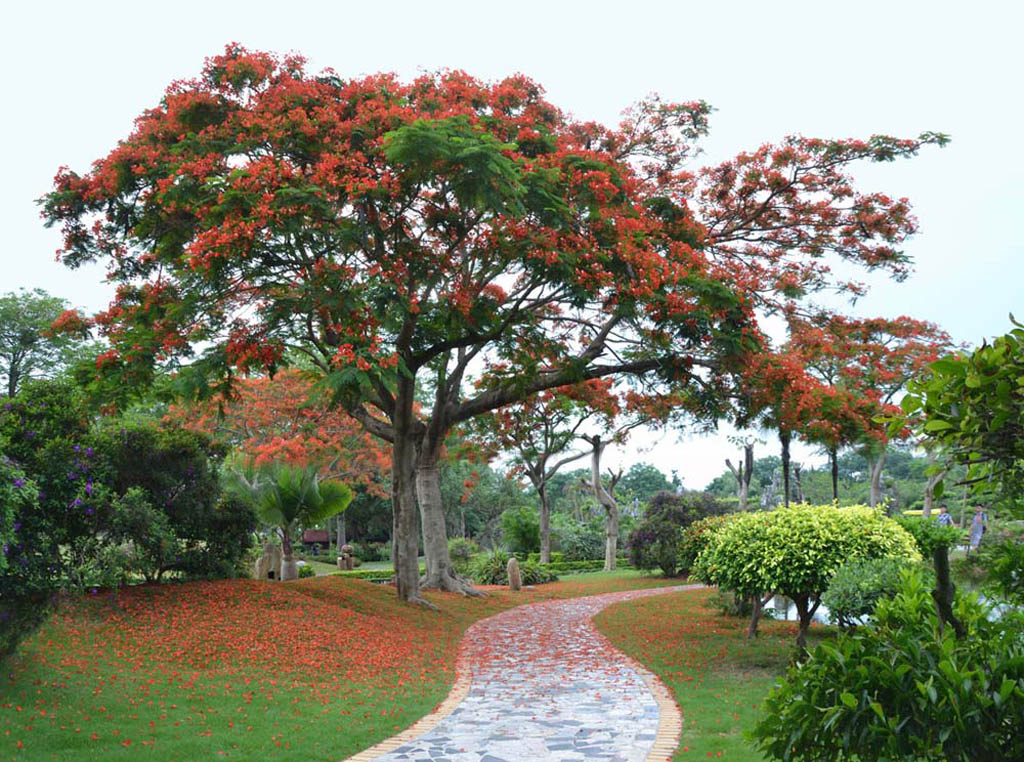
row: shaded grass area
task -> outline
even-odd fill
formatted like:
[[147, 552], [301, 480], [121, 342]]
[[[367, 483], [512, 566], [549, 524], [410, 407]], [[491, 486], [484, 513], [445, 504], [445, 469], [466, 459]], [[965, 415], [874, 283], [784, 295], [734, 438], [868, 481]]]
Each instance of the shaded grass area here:
[[[684, 726], [680, 744], [672, 760], [693, 760], [707, 757], [747, 761], [765, 759], [746, 742], [743, 734], [756, 724], [762, 702], [777, 678], [784, 673], [794, 655], [796, 622], [761, 621], [759, 638], [752, 641], [746, 638], [747, 619], [722, 616], [711, 601], [714, 591], [695, 590], [613, 605], [595, 616], [596, 624], [612, 643], [659, 676], [674, 696], [682, 711]], [[808, 645], [811, 650], [828, 632], [827, 628], [812, 626]]]
[[336, 563], [328, 563], [324, 561], [305, 561], [314, 571], [314, 575], [321, 576], [327, 574], [331, 574], [338, 571], [338, 567]]
[[454, 663], [462, 633], [473, 621], [523, 603], [678, 583], [629, 572], [586, 574], [514, 594], [499, 587], [480, 600], [442, 593], [427, 593], [440, 611], [429, 611], [399, 603], [393, 588], [340, 577], [319, 577], [284, 584], [239, 580], [134, 587], [70, 600], [6, 665], [0, 688], [0, 760], [212, 760], [217, 759], [340, 760], [407, 727], [440, 703], [454, 679]]

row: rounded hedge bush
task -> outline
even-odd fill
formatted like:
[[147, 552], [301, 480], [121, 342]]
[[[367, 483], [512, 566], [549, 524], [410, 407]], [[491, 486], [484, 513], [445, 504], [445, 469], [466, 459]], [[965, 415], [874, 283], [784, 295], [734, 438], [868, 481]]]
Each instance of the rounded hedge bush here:
[[707, 545], [698, 557], [691, 573], [698, 579], [744, 596], [764, 597], [768, 593], [782, 594], [793, 600], [799, 616], [798, 647], [804, 648], [807, 630], [821, 597], [841, 565], [853, 558], [890, 557], [916, 561], [921, 559], [915, 538], [878, 509], [862, 506], [847, 507], [797, 505], [773, 511], [739, 514], [710, 534]]

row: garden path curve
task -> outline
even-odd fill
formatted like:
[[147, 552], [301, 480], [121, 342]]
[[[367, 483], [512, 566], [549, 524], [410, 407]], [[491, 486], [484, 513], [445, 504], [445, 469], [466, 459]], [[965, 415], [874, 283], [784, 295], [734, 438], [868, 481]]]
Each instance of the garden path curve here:
[[455, 686], [438, 710], [395, 737], [350, 758], [349, 762], [568, 762], [591, 760], [614, 762], [650, 762], [669, 759], [677, 746], [682, 717], [668, 692], [652, 674], [611, 645], [595, 628], [591, 617], [612, 603], [700, 587], [688, 585], [628, 591], [525, 605], [479, 621], [468, 629], [461, 644]]

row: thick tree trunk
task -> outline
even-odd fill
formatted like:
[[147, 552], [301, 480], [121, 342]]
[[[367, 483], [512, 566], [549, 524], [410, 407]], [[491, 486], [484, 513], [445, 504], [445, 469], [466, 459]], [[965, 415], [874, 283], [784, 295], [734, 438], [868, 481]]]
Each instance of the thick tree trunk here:
[[8, 376], [8, 387], [7, 392], [8, 396], [13, 398], [16, 395], [18, 382], [20, 377], [20, 370], [12, 363], [9, 369]]
[[393, 449], [392, 480], [393, 528], [392, 557], [399, 599], [423, 605], [432, 606], [420, 594], [418, 562], [418, 543], [416, 519], [415, 462], [415, 436], [408, 432], [399, 432], [397, 425]]
[[540, 563], [550, 563], [550, 551], [551, 540], [550, 519], [550, 507], [548, 501], [545, 484], [537, 488], [540, 505]]
[[829, 449], [829, 457], [831, 476], [833, 501], [837, 503], [838, 501], [838, 470], [837, 449], [833, 447]]
[[426, 573], [419, 583], [422, 588], [457, 592], [464, 595], [481, 596], [482, 592], [475, 589], [470, 581], [457, 574], [453, 568], [448, 550], [447, 533], [436, 453], [421, 452], [416, 471], [416, 490], [420, 508], [426, 567]]
[[876, 506], [881, 500], [881, 481], [886, 455], [884, 451], [875, 459], [867, 458], [870, 471], [870, 485], [869, 502], [872, 507]]
[[783, 484], [784, 504], [787, 508], [790, 503], [790, 446], [791, 436], [789, 432], [780, 431], [779, 436], [781, 447], [781, 451], [783, 478]]
[[741, 512], [747, 510], [747, 506], [749, 494], [749, 482], [741, 482], [738, 488], [738, 507]]
[[751, 639], [756, 638], [758, 634], [758, 625], [762, 608], [762, 602], [759, 594], [754, 594], [752, 601], [752, 610], [746, 638]]

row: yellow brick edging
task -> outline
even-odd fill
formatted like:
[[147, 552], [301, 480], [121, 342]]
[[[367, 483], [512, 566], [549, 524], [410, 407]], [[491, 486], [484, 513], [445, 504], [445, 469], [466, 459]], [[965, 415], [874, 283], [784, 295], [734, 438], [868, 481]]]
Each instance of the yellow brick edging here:
[[456, 678], [447, 696], [435, 709], [407, 728], [396, 735], [390, 737], [372, 747], [347, 758], [342, 762], [369, 762], [379, 756], [390, 752], [432, 730], [456, 708], [468, 694], [472, 679], [472, 670], [466, 657], [460, 655], [456, 663]]
[[659, 725], [653, 744], [644, 762], [669, 762], [677, 749], [681, 738], [683, 723], [682, 713], [669, 691], [658, 677], [630, 658], [632, 666], [640, 675], [651, 692], [659, 709]]

